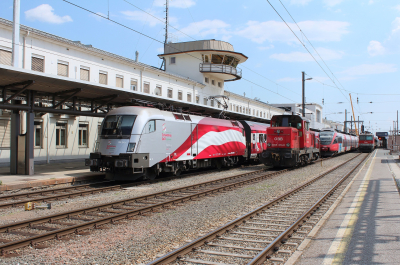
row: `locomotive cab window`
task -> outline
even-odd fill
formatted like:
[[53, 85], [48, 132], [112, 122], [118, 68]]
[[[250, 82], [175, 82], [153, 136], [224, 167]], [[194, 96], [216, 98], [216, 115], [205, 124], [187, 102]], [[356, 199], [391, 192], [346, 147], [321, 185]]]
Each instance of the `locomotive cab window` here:
[[144, 134], [146, 134], [151, 133], [156, 131], [156, 124], [155, 120], [150, 120], [150, 122], [149, 120], [145, 126], [144, 130]]
[[101, 138], [129, 138], [131, 134], [134, 123], [137, 116], [138, 115], [111, 115], [106, 117], [103, 123], [101, 133]]

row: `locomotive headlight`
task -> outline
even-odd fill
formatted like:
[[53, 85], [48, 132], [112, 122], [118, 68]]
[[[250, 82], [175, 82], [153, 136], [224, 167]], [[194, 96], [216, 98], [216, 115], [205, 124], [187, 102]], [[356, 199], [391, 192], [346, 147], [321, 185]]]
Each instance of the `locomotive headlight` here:
[[286, 146], [289, 147], [290, 147], [290, 143], [287, 143]]
[[271, 143], [266, 144], [268, 145], [269, 148], [271, 145]]
[[134, 152], [135, 147], [136, 143], [129, 143], [127, 148], [127, 152]]

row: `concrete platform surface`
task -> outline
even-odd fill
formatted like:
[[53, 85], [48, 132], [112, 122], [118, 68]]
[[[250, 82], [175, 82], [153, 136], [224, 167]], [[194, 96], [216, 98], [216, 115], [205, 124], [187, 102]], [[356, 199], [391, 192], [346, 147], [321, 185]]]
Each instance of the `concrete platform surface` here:
[[400, 170], [398, 157], [390, 155], [387, 150], [377, 149], [355, 178], [348, 190], [331, 214], [326, 220], [325, 224], [314, 235], [310, 235], [307, 247], [301, 245], [297, 252], [298, 260], [291, 259], [288, 264], [299, 264], [303, 265], [318, 264], [400, 264], [400, 197], [396, 182], [396, 178], [400, 181]]
[[35, 174], [30, 176], [28, 175], [10, 175], [10, 167], [0, 167], [0, 179], [1, 183], [0, 188], [0, 192], [2, 191], [20, 189], [28, 188], [46, 185], [50, 185], [67, 183], [71, 183], [79, 181], [84, 181], [95, 180], [105, 175], [93, 172], [90, 172], [89, 167], [85, 166], [83, 161], [81, 162], [55, 163], [35, 165]]

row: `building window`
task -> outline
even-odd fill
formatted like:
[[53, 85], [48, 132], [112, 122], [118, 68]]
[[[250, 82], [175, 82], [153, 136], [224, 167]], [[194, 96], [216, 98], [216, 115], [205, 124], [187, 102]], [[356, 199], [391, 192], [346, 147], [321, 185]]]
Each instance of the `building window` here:
[[11, 66], [12, 64], [12, 53], [11, 51], [1, 50], [0, 51], [0, 64], [8, 65]]
[[38, 58], [40, 57], [34, 57], [32, 56], [31, 68], [33, 71], [44, 72], [44, 57]]
[[107, 72], [99, 72], [99, 83], [102, 84], [107, 85], [108, 83], [108, 77]]
[[68, 62], [60, 61], [58, 61], [57, 69], [57, 73], [58, 75], [68, 77], [68, 76], [69, 70], [68, 72], [69, 67]]
[[175, 64], [176, 62], [176, 57], [170, 57], [170, 64]]
[[222, 83], [220, 82], [218, 82], [218, 87], [222, 88]]
[[196, 103], [199, 104], [199, 96], [197, 94], [196, 99]]
[[80, 80], [89, 81], [90, 81], [90, 68], [81, 66], [80, 69]]
[[173, 98], [173, 89], [172, 88], [168, 88], [167, 95], [168, 98]]
[[130, 88], [131, 90], [136, 91], [137, 91], [137, 80], [135, 79], [131, 79]]
[[119, 75], [116, 75], [116, 87], [123, 88], [123, 76]]
[[207, 77], [205, 77], [205, 83], [209, 83], [209, 78]]
[[37, 148], [42, 148], [42, 122], [36, 121], [34, 121], [34, 147]]
[[78, 145], [81, 147], [88, 147], [88, 124], [79, 124], [79, 130]]
[[143, 87], [143, 91], [144, 93], [148, 93], [149, 95], [150, 91], [150, 83], [144, 83]]
[[155, 94], [155, 95], [160, 96], [162, 96], [162, 86], [160, 85], [156, 85]]
[[204, 98], [203, 101], [204, 105], [207, 105], [207, 100], [208, 102], [207, 98]]
[[219, 109], [221, 107], [221, 105], [219, 101], [217, 105]]
[[213, 108], [214, 106], [214, 101], [215, 100], [211, 99], [210, 104]]
[[192, 97], [191, 93], [188, 93], [187, 96], [187, 100], [188, 102], [192, 102]]
[[215, 80], [211, 80], [211, 84], [214, 85], [215, 85]]
[[178, 100], [182, 100], [183, 95], [182, 97], [182, 91], [178, 91]]
[[56, 122], [56, 147], [61, 148], [66, 148], [67, 138], [67, 123]]

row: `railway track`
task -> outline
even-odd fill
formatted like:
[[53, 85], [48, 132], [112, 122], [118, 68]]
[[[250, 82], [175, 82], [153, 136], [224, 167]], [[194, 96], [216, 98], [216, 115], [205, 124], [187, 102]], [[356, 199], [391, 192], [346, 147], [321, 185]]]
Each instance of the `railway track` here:
[[273, 176], [287, 171], [287, 169], [273, 172], [267, 172], [263, 169], [238, 175], [192, 185], [152, 194], [118, 201], [61, 213], [0, 226], [0, 253], [3, 255], [10, 251], [26, 246], [31, 246], [35, 247], [38, 243], [53, 239], [58, 239], [63, 236], [74, 233], [78, 233], [86, 229], [97, 228], [103, 224], [112, 223], [122, 219], [129, 218], [166, 208], [188, 201], [197, 199], [206, 196], [229, 190]]
[[263, 264], [282, 263], [286, 261], [328, 208], [345, 187], [351, 178], [348, 178], [361, 163], [367, 158], [369, 154], [360, 154], [355, 157], [324, 173], [249, 213], [232, 221], [225, 225], [149, 263], [148, 265], [163, 264], [226, 264]]
[[[209, 170], [205, 170], [183, 174], [179, 176], [174, 176], [152, 180], [148, 180], [130, 183], [115, 185], [115, 181], [106, 181], [95, 183], [72, 186], [68, 187], [48, 189], [49, 190], [32, 191], [20, 193], [16, 193], [0, 196], [0, 209], [2, 208], [15, 207], [23, 205], [28, 202], [47, 202], [73, 198], [88, 195], [113, 191], [130, 187], [161, 182], [186, 177], [196, 176], [200, 174], [207, 174], [218, 171], [214, 169]], [[97, 187], [102, 186], [104, 187]]]

